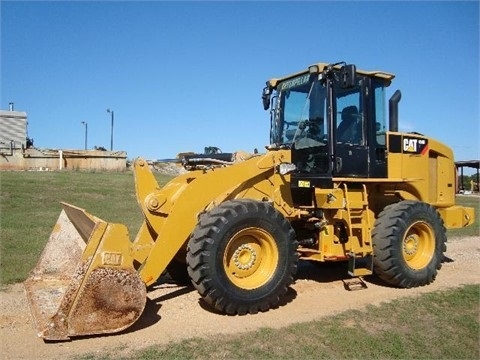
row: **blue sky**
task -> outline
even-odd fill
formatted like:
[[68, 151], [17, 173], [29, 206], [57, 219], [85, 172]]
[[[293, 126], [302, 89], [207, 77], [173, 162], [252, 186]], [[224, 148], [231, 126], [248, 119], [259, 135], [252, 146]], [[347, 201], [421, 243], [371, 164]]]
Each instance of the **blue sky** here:
[[110, 116], [106, 108], [115, 110], [114, 149], [126, 151], [129, 158], [140, 156], [150, 159], [170, 158], [183, 151], [203, 152], [204, 146], [216, 146], [225, 151], [263, 149], [269, 138], [269, 114], [262, 109], [260, 94], [266, 80], [301, 70], [313, 63], [346, 61], [366, 70], [383, 70], [397, 75], [387, 93], [388, 98], [397, 88], [402, 91], [399, 114], [401, 130], [419, 132], [447, 143], [455, 152], [456, 160], [479, 159], [479, 1], [444, 1], [428, 2], [376, 1], [236, 2], [162, 2], [108, 1], [42, 2], [1, 1], [1, 109], [8, 109], [9, 102], [15, 102], [15, 110], [28, 112], [28, 133], [37, 148], [84, 149], [84, 121], [88, 122], [88, 147], [101, 146], [110, 149]]

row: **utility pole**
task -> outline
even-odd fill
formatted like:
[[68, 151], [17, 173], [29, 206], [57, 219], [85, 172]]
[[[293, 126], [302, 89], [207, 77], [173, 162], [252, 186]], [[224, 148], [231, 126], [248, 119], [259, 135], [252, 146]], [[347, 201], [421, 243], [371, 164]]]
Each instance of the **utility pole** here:
[[85, 150], [87, 150], [87, 145], [88, 129], [88, 123], [85, 121], [80, 122], [85, 126]]
[[114, 111], [109, 108], [108, 107], [107, 112], [111, 114], [111, 136], [110, 147], [110, 151], [113, 151], [113, 137], [114, 119]]

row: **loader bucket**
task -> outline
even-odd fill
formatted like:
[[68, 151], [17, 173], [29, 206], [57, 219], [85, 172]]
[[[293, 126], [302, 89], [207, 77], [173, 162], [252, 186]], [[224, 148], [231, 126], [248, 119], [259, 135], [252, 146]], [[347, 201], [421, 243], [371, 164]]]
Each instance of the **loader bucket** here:
[[38, 331], [38, 336], [47, 340], [66, 340], [73, 336], [100, 334], [118, 332], [132, 325], [142, 313], [146, 302], [146, 286], [133, 266], [130, 249], [131, 243], [125, 225], [108, 223], [88, 213], [83, 209], [64, 203], [61, 213], [37, 265], [31, 272], [24, 284], [32, 316]]

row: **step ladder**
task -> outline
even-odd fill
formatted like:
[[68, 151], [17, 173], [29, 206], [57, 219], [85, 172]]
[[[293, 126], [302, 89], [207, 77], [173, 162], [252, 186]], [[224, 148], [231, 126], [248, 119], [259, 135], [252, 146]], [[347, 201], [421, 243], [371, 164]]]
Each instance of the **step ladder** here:
[[[369, 210], [367, 190], [365, 184], [362, 184], [362, 200], [352, 209], [351, 203], [348, 194], [348, 189], [347, 184], [344, 183], [345, 196], [346, 200], [346, 208], [349, 224], [349, 237], [353, 240], [353, 230], [356, 229], [360, 231], [362, 240], [365, 244], [369, 244], [371, 237], [371, 226], [368, 215]], [[351, 247], [349, 255], [348, 274], [353, 277], [360, 277], [373, 274], [373, 258], [372, 254], [365, 254], [359, 257]]]

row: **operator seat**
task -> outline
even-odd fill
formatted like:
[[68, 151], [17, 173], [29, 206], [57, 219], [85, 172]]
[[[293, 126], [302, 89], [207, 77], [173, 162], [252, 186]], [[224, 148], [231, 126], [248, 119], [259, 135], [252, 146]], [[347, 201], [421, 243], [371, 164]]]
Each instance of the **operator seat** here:
[[344, 108], [341, 113], [341, 121], [337, 129], [337, 142], [343, 143], [360, 144], [362, 139], [362, 126], [361, 117], [356, 106], [352, 105]]

